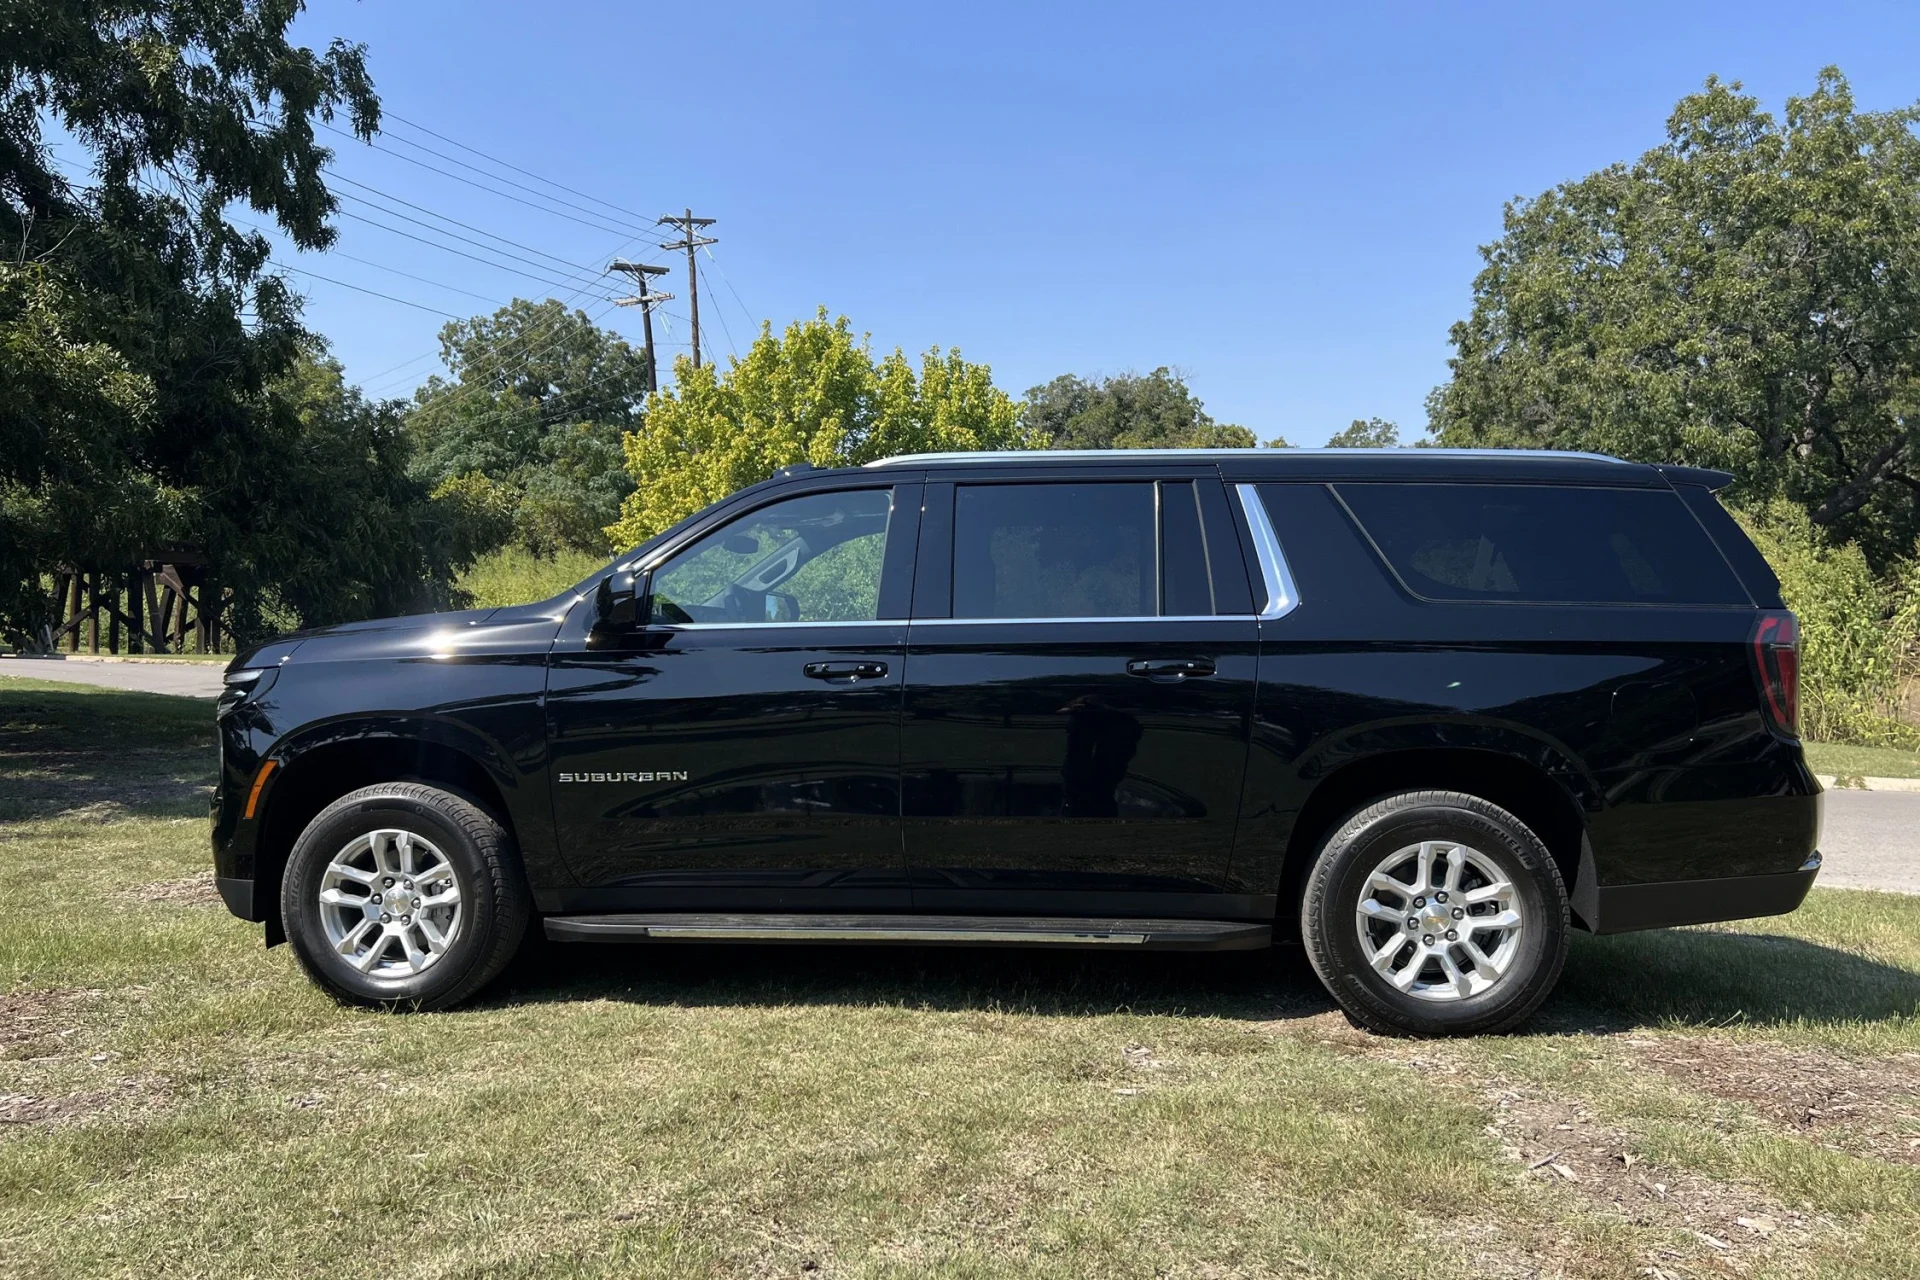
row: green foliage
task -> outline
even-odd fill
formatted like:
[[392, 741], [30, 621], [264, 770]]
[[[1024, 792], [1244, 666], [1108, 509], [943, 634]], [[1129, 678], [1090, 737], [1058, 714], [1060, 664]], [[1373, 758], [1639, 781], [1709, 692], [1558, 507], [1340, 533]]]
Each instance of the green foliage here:
[[510, 518], [496, 541], [477, 548], [486, 551], [510, 538], [539, 555], [565, 548], [603, 553], [609, 548], [605, 532], [632, 486], [622, 462], [621, 435], [638, 424], [647, 381], [645, 355], [556, 300], [534, 303], [517, 299], [491, 316], [448, 324], [441, 332], [443, 358], [453, 379], [431, 378], [418, 392], [406, 425], [415, 445], [414, 474], [437, 490], [460, 477], [480, 476], [499, 487]]
[[1890, 710], [1903, 678], [1911, 672], [1910, 654], [1920, 635], [1920, 565], [1903, 561], [1885, 579], [1876, 576], [1858, 545], [1836, 543], [1810, 520], [1803, 508], [1781, 498], [1736, 515], [1779, 576], [1783, 598], [1798, 618], [1801, 631], [1801, 718], [1803, 735], [1812, 740], [1890, 746], [1920, 746], [1920, 731], [1893, 718]]
[[1220, 448], [1253, 447], [1257, 440], [1246, 427], [1216, 423], [1179, 375], [1162, 366], [1146, 376], [1129, 373], [1092, 381], [1068, 373], [1029, 391], [1022, 406], [1026, 424], [1042, 447], [1061, 449], [1160, 448]]
[[[293, 298], [282, 278], [267, 273], [269, 241], [226, 220], [230, 206], [268, 216], [304, 250], [327, 247], [334, 204], [320, 177], [330, 152], [314, 142], [314, 123], [344, 111], [356, 135], [371, 137], [379, 114], [360, 48], [336, 42], [324, 55], [290, 44], [286, 34], [301, 5], [280, 0], [130, 0], [112, 5], [26, 0], [0, 8], [0, 260], [14, 264], [0, 290], [0, 385], [5, 385], [4, 533], [0, 533], [0, 629], [18, 640], [47, 617], [33, 584], [56, 562], [108, 568], [161, 540], [193, 543], [206, 551], [218, 582], [246, 586], [261, 566], [286, 559], [287, 532], [302, 522], [284, 509], [259, 505], [253, 473], [285, 438], [266, 389], [293, 366], [305, 344]], [[64, 158], [57, 162], [47, 134], [58, 135]]]
[[814, 319], [794, 322], [777, 338], [766, 325], [745, 356], [731, 361], [725, 370], [676, 361], [674, 388], [653, 398], [646, 420], [624, 438], [627, 469], [635, 486], [607, 534], [617, 546], [631, 546], [742, 487], [764, 480], [780, 467], [804, 461], [820, 466], [855, 465], [901, 452], [1023, 448], [1030, 444], [1013, 400], [993, 385], [989, 368], [964, 361], [957, 350], [931, 349], [922, 356], [918, 373], [899, 349], [875, 362], [864, 337], [856, 340], [846, 317], [830, 322], [823, 307]]
[[1663, 143], [1630, 164], [1618, 164], [1506, 208], [1504, 237], [1485, 248], [1471, 315], [1453, 327], [1453, 379], [1429, 398], [1430, 427], [1445, 444], [1591, 449], [1649, 461], [1675, 461], [1724, 468], [1739, 477], [1732, 495], [1748, 505], [1784, 496], [1883, 567], [1908, 553], [1920, 528], [1920, 176], [1920, 108], [1880, 113], [1857, 112], [1846, 79], [1829, 67], [1810, 96], [1789, 99], [1783, 119], [1775, 119], [1735, 85], [1712, 80], [1676, 105]]
[[431, 499], [453, 562], [457, 564], [470, 564], [504, 546], [513, 533], [515, 493], [506, 486], [477, 471], [471, 471], [444, 481], [432, 490]]
[[232, 624], [242, 636], [279, 629], [288, 614], [304, 627], [421, 610], [442, 605], [456, 549], [422, 485], [407, 475], [408, 448], [398, 402], [370, 402], [344, 381], [340, 366], [314, 345], [264, 391], [257, 410], [261, 457], [233, 482], [234, 492], [256, 515], [246, 538], [233, 544], [225, 563], [226, 581], [241, 587]]
[[42, 264], [0, 264], [0, 362], [6, 390], [0, 397], [0, 624], [16, 641], [24, 637], [45, 609], [40, 570], [77, 556], [124, 559], [178, 521], [178, 495], [167, 491], [132, 460], [153, 416], [152, 380], [132, 371], [118, 352], [104, 343], [72, 340], [67, 333], [72, 299]]
[[580, 551], [562, 550], [550, 556], [537, 556], [520, 545], [506, 545], [482, 556], [458, 573], [453, 582], [456, 601], [475, 608], [504, 607], [546, 600], [582, 582], [597, 571], [607, 567], [607, 558]]
[[1353, 419], [1349, 426], [1326, 441], [1329, 448], [1388, 448], [1399, 447], [1401, 443], [1397, 423], [1374, 416], [1365, 420]]

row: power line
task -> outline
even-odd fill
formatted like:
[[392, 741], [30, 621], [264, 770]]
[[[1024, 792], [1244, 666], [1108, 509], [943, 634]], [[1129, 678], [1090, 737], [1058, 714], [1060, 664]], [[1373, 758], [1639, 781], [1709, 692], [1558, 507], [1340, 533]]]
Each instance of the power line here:
[[[556, 287], [564, 287], [579, 283], [572, 275], [563, 276], [558, 280], [554, 279], [554, 269], [538, 262], [496, 249], [469, 238], [445, 231], [354, 197], [348, 197], [365, 206], [387, 216], [410, 222], [425, 229], [497, 255], [497, 258], [486, 258], [392, 226], [348, 209], [337, 211], [343, 216], [452, 254]], [[506, 266], [498, 258], [508, 259], [547, 273], [538, 275]]]
[[730, 279], [719, 266], [709, 247], [705, 252], [710, 265], [720, 276], [725, 285], [743, 311], [743, 315], [757, 334], [759, 320], [731, 284]]
[[644, 217], [630, 210], [539, 175], [486, 153], [403, 117], [382, 107], [382, 119], [392, 119], [470, 153], [481, 157], [495, 164], [609, 208], [640, 223], [644, 223]]
[[[716, 305], [712, 309], [722, 324], [723, 334], [727, 340], [729, 351], [736, 361], [738, 357], [738, 351], [731, 337], [730, 328], [724, 318], [724, 311]], [[711, 288], [709, 284], [707, 291], [711, 302]]]
[[[448, 171], [400, 153], [368, 143], [369, 148], [416, 166], [549, 215], [578, 223], [609, 234], [625, 234], [630, 228], [610, 227], [598, 222], [593, 222], [534, 203], [526, 199]], [[319, 127], [358, 141], [353, 135], [322, 122]]]
[[389, 133], [383, 136], [489, 179], [537, 196], [558, 205], [599, 218], [607, 218], [608, 214], [548, 195], [539, 189], [490, 172], [477, 166], [411, 140], [402, 135]]
[[392, 295], [328, 277], [303, 268], [277, 261], [273, 264], [282, 269], [318, 280], [364, 293], [403, 305], [455, 320], [462, 319], [458, 315]]
[[[430, 217], [546, 259], [568, 269], [569, 276], [588, 269], [583, 265], [461, 221], [341, 174], [329, 168], [324, 170], [331, 178], [371, 193], [385, 200], [426, 214]], [[381, 208], [375, 202], [347, 193], [339, 193], [346, 197], [375, 208]], [[383, 207], [382, 212], [414, 222], [418, 225], [430, 226]]]
[[[499, 305], [498, 299], [425, 277], [418, 276], [400, 269], [359, 257], [336, 248], [325, 251], [327, 256], [340, 258], [441, 289], [465, 295], [490, 304]], [[271, 233], [273, 229], [245, 220], [233, 219], [241, 224], [262, 232]]]

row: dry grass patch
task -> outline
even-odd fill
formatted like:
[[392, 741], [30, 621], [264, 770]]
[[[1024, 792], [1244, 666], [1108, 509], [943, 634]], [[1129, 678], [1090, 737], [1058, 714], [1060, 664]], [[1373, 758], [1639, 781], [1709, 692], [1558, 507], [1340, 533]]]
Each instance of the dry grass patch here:
[[1920, 1051], [1862, 1059], [1814, 1049], [1800, 1049], [1774, 1044], [1716, 1040], [1708, 1037], [1666, 1037], [1626, 1040], [1634, 1059], [1696, 1092], [1749, 1107], [1783, 1128], [1850, 1152], [1902, 1163], [1920, 1164]]

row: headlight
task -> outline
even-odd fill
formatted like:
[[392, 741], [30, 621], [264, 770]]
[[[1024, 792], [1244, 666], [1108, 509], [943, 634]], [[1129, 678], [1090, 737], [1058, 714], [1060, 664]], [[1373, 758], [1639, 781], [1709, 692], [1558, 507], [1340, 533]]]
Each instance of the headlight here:
[[279, 671], [277, 667], [243, 668], [226, 672], [224, 676], [224, 689], [216, 704], [216, 716], [227, 714], [250, 698], [265, 692], [274, 682]]

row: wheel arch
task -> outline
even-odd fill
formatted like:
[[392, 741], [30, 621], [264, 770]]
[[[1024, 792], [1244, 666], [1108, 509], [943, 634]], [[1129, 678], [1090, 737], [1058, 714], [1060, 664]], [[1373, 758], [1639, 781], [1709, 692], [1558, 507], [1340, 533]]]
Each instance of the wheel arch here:
[[484, 809], [512, 833], [514, 822], [500, 778], [486, 762], [490, 753], [484, 745], [415, 721], [337, 727], [294, 744], [284, 744], [272, 754], [279, 764], [262, 793], [255, 840], [255, 901], [262, 906], [269, 946], [285, 940], [279, 908], [279, 882], [292, 846], [314, 817], [336, 799], [362, 787], [385, 782], [415, 782], [429, 784], [460, 795]]
[[1332, 769], [1315, 782], [1288, 833], [1279, 889], [1279, 932], [1292, 937], [1297, 931], [1297, 916], [1311, 866], [1325, 841], [1348, 815], [1383, 796], [1411, 790], [1449, 790], [1481, 797], [1514, 814], [1544, 841], [1571, 895], [1576, 895], [1582, 872], [1591, 876], [1591, 857], [1586, 855], [1586, 818], [1579, 799], [1568, 786], [1534, 761], [1506, 752], [1479, 747], [1437, 746], [1390, 750], [1356, 759]]

